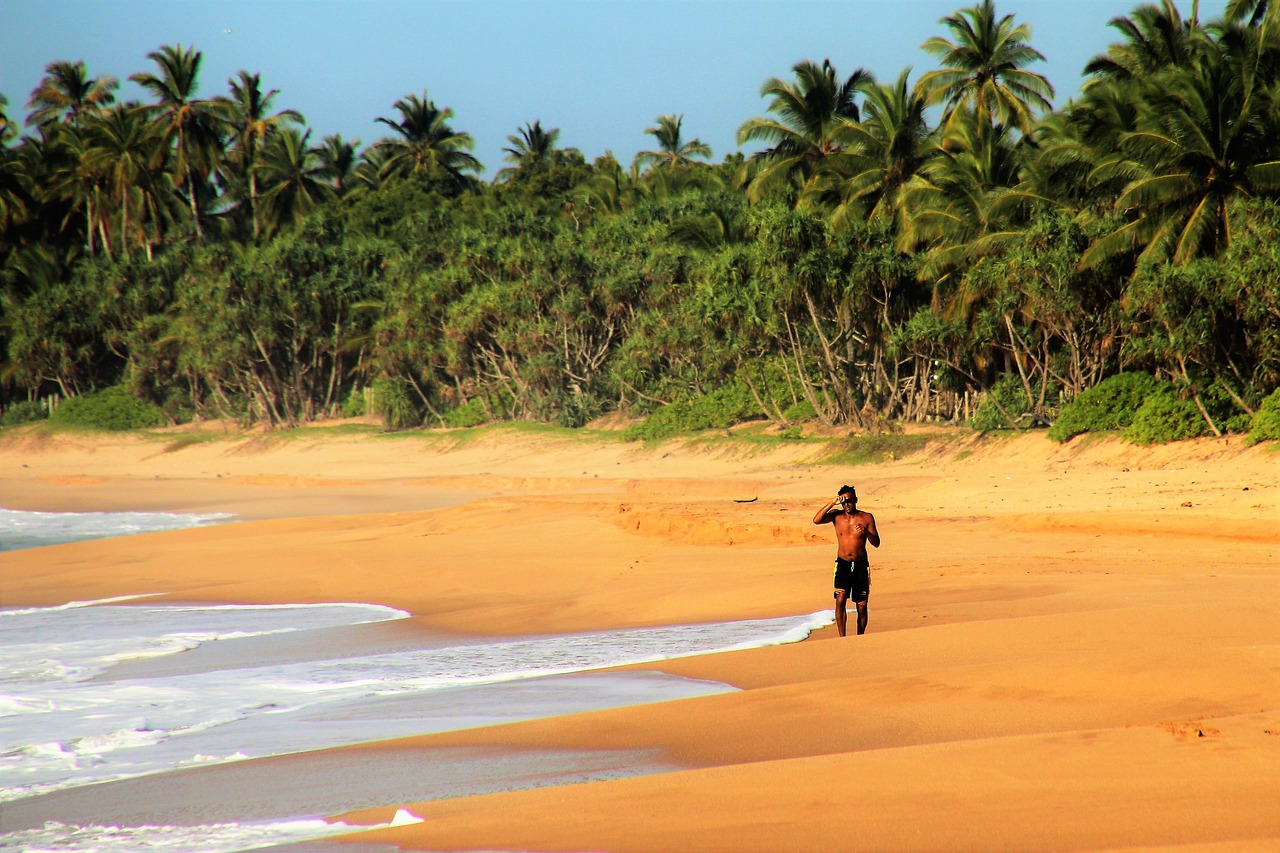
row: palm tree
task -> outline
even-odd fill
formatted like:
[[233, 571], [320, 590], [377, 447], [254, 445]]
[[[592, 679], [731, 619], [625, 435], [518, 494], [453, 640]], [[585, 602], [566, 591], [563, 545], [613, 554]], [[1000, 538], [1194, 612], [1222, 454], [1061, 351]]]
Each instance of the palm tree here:
[[1127, 81], [1142, 81], [1163, 70], [1186, 65], [1192, 61], [1193, 50], [1192, 39], [1193, 29], [1189, 21], [1183, 20], [1174, 0], [1161, 0], [1160, 5], [1148, 4], [1134, 8], [1130, 15], [1113, 18], [1108, 25], [1120, 33], [1122, 41], [1110, 45], [1105, 53], [1097, 55], [1086, 64], [1085, 73], [1093, 76], [1085, 85], [1086, 89], [1104, 80]]
[[657, 126], [646, 129], [645, 133], [654, 136], [658, 144], [658, 150], [637, 152], [635, 163], [642, 168], [660, 166], [670, 169], [685, 168], [693, 165], [693, 157], [708, 158], [712, 156], [712, 149], [698, 138], [687, 141], [682, 139], [682, 130], [683, 116], [668, 114], [657, 117]]
[[175, 185], [185, 189], [197, 237], [204, 239], [200, 199], [209, 177], [217, 166], [223, 143], [223, 130], [226, 125], [227, 111], [222, 103], [194, 98], [203, 54], [193, 48], [185, 49], [180, 45], [164, 47], [147, 55], [155, 63], [159, 73], [137, 73], [128, 78], [151, 93], [158, 100], [153, 109], [163, 128], [166, 141], [173, 146]]
[[279, 90], [273, 89], [263, 93], [260, 83], [260, 75], [241, 70], [238, 79], [229, 79], [231, 98], [219, 98], [230, 118], [231, 129], [232, 161], [237, 170], [240, 181], [247, 185], [252, 231], [255, 241], [260, 235], [260, 225], [257, 208], [258, 188], [256, 169], [259, 153], [270, 134], [286, 123], [303, 123], [303, 116], [295, 110], [287, 109], [272, 114], [268, 112]]
[[505, 160], [514, 165], [501, 169], [495, 176], [495, 181], [505, 181], [518, 174], [525, 173], [541, 165], [547, 164], [555, 151], [560, 133], [559, 129], [544, 130], [538, 119], [531, 124], [527, 122], [524, 127], [520, 128], [517, 135], [510, 135], [506, 138], [511, 147], [504, 148]]
[[[120, 245], [125, 256], [129, 255], [129, 240], [133, 233], [132, 225], [138, 229], [138, 243], [149, 245], [140, 221], [144, 212], [149, 212], [157, 219], [160, 205], [156, 201], [156, 186], [150, 165], [155, 159], [155, 150], [160, 143], [160, 135], [153, 124], [148, 122], [144, 112], [132, 106], [115, 106], [94, 119], [88, 126], [90, 146], [84, 155], [87, 166], [103, 176], [107, 196], [114, 202], [119, 218]], [[131, 208], [137, 213], [131, 224]]]
[[103, 247], [110, 255], [110, 249], [102, 203], [106, 179], [104, 169], [89, 156], [93, 149], [89, 131], [70, 124], [51, 124], [45, 126], [46, 144], [44, 151], [46, 173], [39, 188], [42, 201], [56, 200], [67, 204], [60, 226], [64, 232], [83, 215], [85, 244], [90, 256], [96, 253], [99, 240], [103, 243]]
[[17, 135], [17, 128], [7, 115], [8, 101], [4, 95], [0, 93], [0, 146], [6, 145], [10, 137]]
[[858, 109], [854, 99], [857, 87], [872, 76], [861, 68], [842, 82], [828, 59], [820, 65], [806, 60], [793, 66], [794, 82], [771, 78], [762, 85], [761, 96], [772, 98], [767, 111], [773, 116], [752, 118], [742, 124], [737, 133], [737, 143], [763, 142], [772, 146], [750, 156], [750, 162], [760, 167], [751, 183], [757, 195], [769, 186], [785, 181], [807, 184], [832, 155], [844, 150], [843, 136], [850, 122], [859, 120]]
[[340, 197], [346, 193], [357, 169], [360, 140], [354, 140], [349, 143], [344, 141], [341, 134], [331, 134], [324, 137], [321, 144], [316, 150], [316, 155], [319, 159], [323, 173], [330, 182], [335, 194]]
[[1228, 22], [1235, 23], [1244, 22], [1247, 17], [1249, 26], [1257, 26], [1267, 20], [1269, 12], [1274, 17], [1276, 7], [1272, 5], [1266, 0], [1229, 0], [1224, 13], [1224, 17]]
[[424, 90], [422, 98], [412, 94], [392, 104], [401, 116], [399, 122], [380, 116], [377, 121], [388, 126], [399, 134], [399, 138], [388, 138], [375, 143], [373, 147], [386, 153], [386, 158], [382, 165], [382, 177], [442, 171], [461, 184], [464, 180], [463, 171], [481, 171], [482, 167], [478, 160], [468, 152], [475, 144], [468, 133], [455, 131], [448, 123], [454, 116], [451, 108], [438, 109]]
[[898, 234], [898, 249], [908, 252], [925, 252], [919, 277], [940, 282], [973, 255], [996, 248], [998, 240], [1009, 235], [1002, 228], [998, 208], [992, 202], [999, 200], [1001, 193], [1016, 185], [1021, 161], [1015, 148], [1013, 127], [999, 124], [992, 126], [980, 124], [976, 113], [969, 112], [964, 119], [954, 120], [928, 160], [902, 190], [902, 202], [905, 206], [905, 224]]
[[84, 62], [55, 61], [46, 66], [45, 76], [31, 94], [28, 106], [34, 109], [27, 117], [28, 124], [40, 126], [61, 122], [79, 125], [84, 117], [98, 111], [114, 102], [114, 94], [119, 82], [112, 76], [89, 78]]
[[297, 128], [288, 127], [275, 133], [269, 138], [258, 167], [264, 189], [261, 198], [261, 202], [273, 231], [296, 221], [322, 201], [332, 196], [334, 192], [327, 167], [316, 149], [308, 148], [309, 130], [304, 133]]
[[1014, 26], [1012, 14], [997, 20], [993, 0], [981, 0], [978, 5], [939, 19], [955, 38], [954, 42], [937, 35], [921, 44], [922, 49], [937, 58], [943, 67], [923, 75], [919, 84], [928, 94], [930, 105], [944, 104], [945, 108], [943, 123], [947, 125], [959, 110], [975, 111], [981, 127], [995, 123], [1013, 123], [1025, 134], [1034, 126], [1034, 110], [1050, 110], [1054, 89], [1044, 76], [1024, 70], [1031, 62], [1044, 61], [1044, 56], [1029, 45], [1030, 27], [1026, 24]]
[[930, 143], [931, 132], [925, 117], [926, 99], [920, 87], [911, 88], [908, 84], [910, 68], [903, 70], [893, 84], [883, 84], [869, 78], [858, 84], [857, 91], [863, 95], [862, 121], [848, 123], [849, 152], [844, 166], [849, 172], [841, 192], [844, 201], [837, 213], [841, 214], [856, 205], [871, 205], [866, 217], [873, 221], [884, 219], [900, 220], [902, 190], [927, 161], [932, 149]]
[[1192, 63], [1156, 74], [1142, 88], [1134, 130], [1119, 136], [1119, 152], [1097, 167], [1098, 180], [1121, 178], [1127, 182], [1115, 205], [1131, 214], [1128, 222], [1090, 247], [1081, 260], [1087, 267], [1117, 254], [1140, 249], [1139, 262], [1171, 260], [1181, 264], [1199, 256], [1217, 254], [1230, 244], [1232, 229], [1230, 200], [1280, 191], [1280, 98], [1273, 61], [1280, 47], [1280, 39], [1264, 29], [1225, 24], [1216, 38], [1197, 39]]

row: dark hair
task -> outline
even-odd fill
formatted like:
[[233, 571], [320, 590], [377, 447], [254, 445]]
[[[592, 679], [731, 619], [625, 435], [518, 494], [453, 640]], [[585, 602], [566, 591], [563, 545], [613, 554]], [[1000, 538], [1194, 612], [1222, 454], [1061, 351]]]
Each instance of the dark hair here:
[[844, 485], [838, 490], [838, 495], [846, 495], [846, 494], [854, 496], [856, 499], [856, 491], [854, 487], [850, 485]]

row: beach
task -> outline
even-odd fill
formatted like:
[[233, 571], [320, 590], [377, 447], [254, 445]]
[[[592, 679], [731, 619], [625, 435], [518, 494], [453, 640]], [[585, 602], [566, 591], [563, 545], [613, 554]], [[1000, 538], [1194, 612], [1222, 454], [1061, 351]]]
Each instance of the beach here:
[[[211, 428], [142, 437], [13, 430], [0, 437], [0, 507], [34, 512], [132, 511], [231, 514], [233, 522], [0, 553], [0, 605], [14, 609], [146, 595], [150, 602], [213, 605], [361, 603], [405, 614], [341, 642], [402, 650], [439, 637], [509, 638], [802, 617], [831, 608], [832, 530], [810, 522], [816, 509], [849, 482], [878, 523], [883, 545], [872, 552], [869, 632], [840, 639], [828, 624], [803, 640], [610, 668], [728, 686], [715, 692], [239, 761], [58, 792], [26, 806], [33, 819], [133, 808], [139, 821], [190, 813], [195, 821], [230, 819], [276, 797], [295, 815], [318, 814], [351, 828], [324, 843], [336, 849], [608, 851], [697, 850], [1280, 850], [1280, 456], [1272, 446], [1245, 447], [1235, 436], [1144, 449], [1104, 436], [1055, 445], [1041, 433], [962, 437], [943, 432], [923, 449], [860, 465], [822, 463], [819, 442], [673, 441], [658, 445], [508, 428], [455, 435], [332, 430], [248, 434]], [[422, 786], [459, 757], [497, 762], [522, 784]], [[590, 757], [595, 775], [575, 779], [572, 761], [544, 771], [550, 756]], [[387, 826], [399, 811], [422, 821]]]

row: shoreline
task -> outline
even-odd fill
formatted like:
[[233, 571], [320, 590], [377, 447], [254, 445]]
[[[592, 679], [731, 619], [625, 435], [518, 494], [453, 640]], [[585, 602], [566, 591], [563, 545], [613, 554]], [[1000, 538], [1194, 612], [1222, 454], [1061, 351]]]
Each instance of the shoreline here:
[[[691, 769], [645, 777], [424, 802], [404, 796], [343, 817], [355, 823], [384, 823], [402, 806], [427, 821], [350, 836], [409, 849], [846, 849], [993, 849], [1280, 846], [1280, 704], [1280, 646], [1272, 606], [1280, 586], [1280, 517], [1275, 450], [1211, 440], [1147, 449], [1095, 438], [1058, 447], [1038, 435], [955, 441], [891, 462], [853, 467], [812, 464], [812, 448], [781, 448], [738, 459], [729, 451], [676, 443], [657, 448], [500, 433], [456, 447], [335, 436], [267, 442], [230, 438], [173, 448], [128, 438], [0, 436], [0, 487], [33, 509], [77, 508], [99, 499], [127, 509], [249, 509], [252, 519], [230, 525], [0, 554], [5, 603], [44, 604], [161, 589], [165, 600], [250, 603], [361, 601], [407, 610], [420, 630], [502, 636], [778, 616], [827, 608], [831, 533], [809, 523], [813, 508], [840, 482], [855, 482], [885, 541], [873, 557], [869, 634], [838, 641], [829, 627], [802, 643], [647, 664], [641, 668], [732, 684], [739, 692], [348, 747], [349, 756], [472, 748], [652, 750]], [[848, 816], [850, 834], [831, 832], [831, 814]]]

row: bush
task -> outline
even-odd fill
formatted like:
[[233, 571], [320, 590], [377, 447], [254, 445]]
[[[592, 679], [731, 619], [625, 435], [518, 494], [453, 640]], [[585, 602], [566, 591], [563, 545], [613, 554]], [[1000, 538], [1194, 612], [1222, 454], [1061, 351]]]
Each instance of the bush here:
[[409, 392], [407, 383], [398, 379], [378, 378], [372, 385], [372, 403], [375, 414], [383, 419], [385, 425], [394, 429], [422, 426], [422, 417]]
[[782, 414], [784, 419], [789, 423], [794, 423], [802, 421], [807, 421], [815, 419], [817, 415], [815, 408], [808, 400], [803, 400], [794, 403], [785, 409]]
[[340, 411], [344, 418], [354, 418], [361, 417], [367, 414], [369, 406], [369, 389], [357, 387], [353, 387], [341, 405]]
[[475, 398], [449, 411], [444, 414], [445, 425], [452, 428], [466, 428], [478, 426], [487, 423], [490, 419], [481, 399]]
[[119, 386], [114, 386], [77, 397], [68, 399], [58, 406], [49, 418], [51, 423], [118, 431], [156, 427], [165, 425], [167, 420], [163, 411], [159, 406], [134, 396]]
[[623, 436], [630, 440], [651, 440], [667, 438], [679, 434], [711, 429], [725, 429], [743, 421], [763, 414], [746, 385], [733, 383], [704, 395], [673, 402], [657, 410], [644, 421], [627, 428]]
[[1263, 441], [1273, 441], [1280, 440], [1280, 387], [1265, 398], [1253, 416], [1249, 433], [1246, 442], [1251, 445]]
[[1135, 413], [1131, 424], [1123, 433], [1126, 438], [1138, 444], [1152, 445], [1199, 437], [1209, 433], [1208, 426], [1199, 410], [1192, 401], [1179, 397], [1170, 390], [1162, 390], [1148, 397]]
[[0, 426], [14, 426], [39, 421], [48, 417], [48, 409], [46, 403], [39, 401], [27, 401], [23, 400], [9, 404], [0, 415]]
[[1021, 415], [1031, 411], [1033, 403], [1028, 398], [1020, 377], [1015, 372], [1002, 375], [986, 392], [970, 420], [970, 425], [974, 430], [1012, 429], [1017, 427], [1017, 423], [1011, 423], [1000, 409], [1001, 405], [1010, 417], [1016, 419]]
[[1169, 388], [1169, 384], [1144, 373], [1128, 372], [1113, 376], [1082, 392], [1066, 405], [1048, 432], [1048, 436], [1055, 441], [1064, 442], [1077, 435], [1088, 432], [1124, 429], [1131, 424], [1136, 413], [1148, 397], [1161, 390]]

